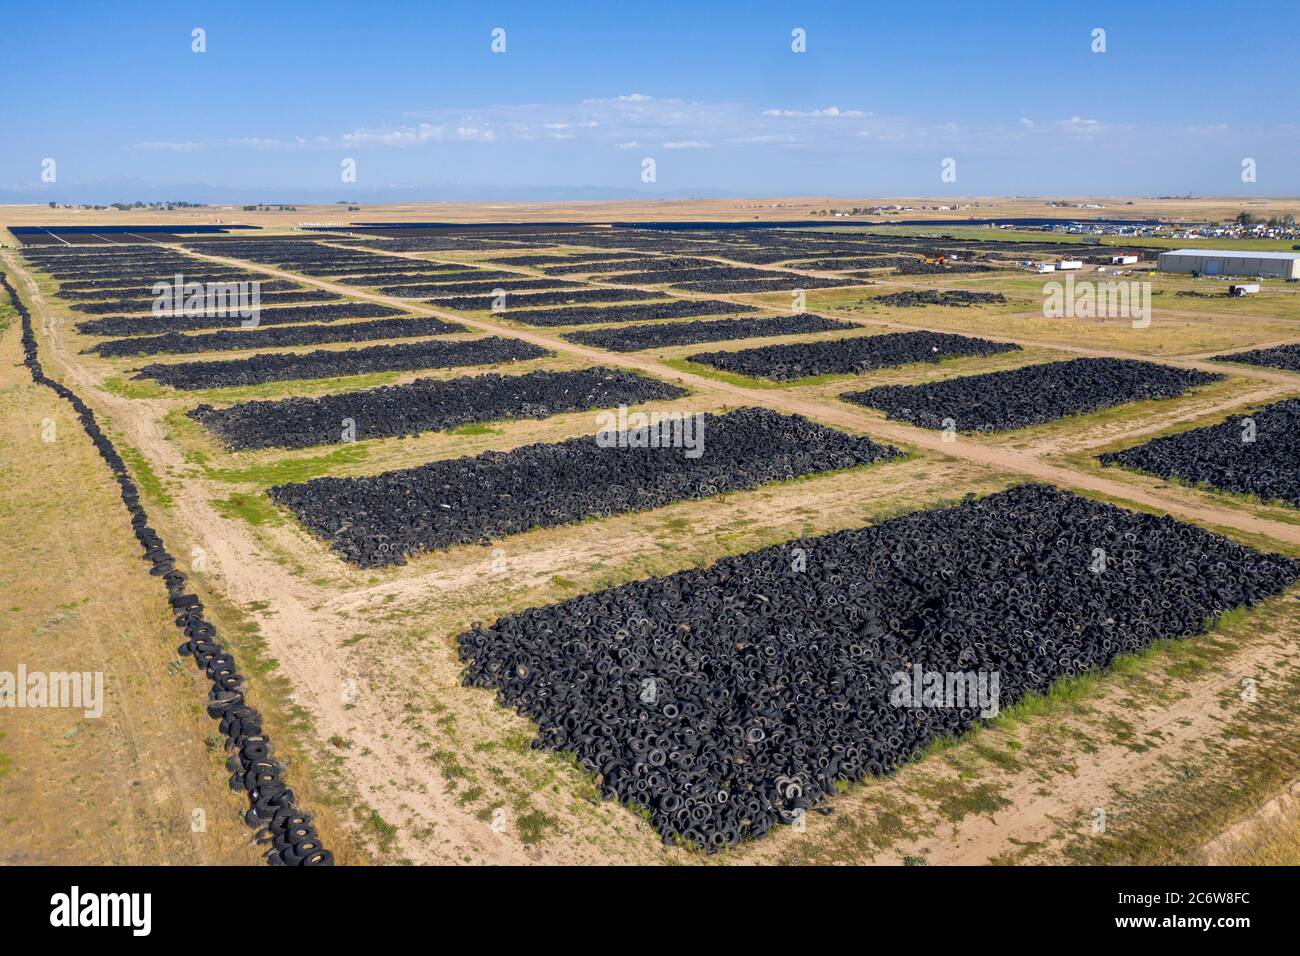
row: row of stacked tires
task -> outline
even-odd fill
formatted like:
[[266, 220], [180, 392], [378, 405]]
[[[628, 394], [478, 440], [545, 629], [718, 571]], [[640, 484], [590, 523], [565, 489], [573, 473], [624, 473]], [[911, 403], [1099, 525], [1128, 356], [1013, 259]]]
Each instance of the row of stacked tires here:
[[1300, 344], [1287, 345], [1216, 356], [1213, 360], [1221, 362], [1240, 363], [1273, 368], [1294, 372], [1300, 372]]
[[918, 362], [938, 362], [946, 358], [994, 355], [1019, 350], [1019, 346], [960, 335], [922, 331], [914, 331], [794, 344], [772, 345], [743, 350], [697, 353], [689, 356], [690, 361], [709, 365], [736, 374], [786, 381], [827, 374], [861, 374], [868, 371]]
[[809, 313], [769, 318], [741, 318], [623, 326], [564, 333], [561, 337], [570, 341], [620, 352], [628, 352], [660, 347], [680, 346], [720, 341], [853, 329], [852, 324]]
[[949, 307], [967, 307], [977, 305], [1004, 304], [1008, 301], [1004, 294], [963, 290], [931, 290], [907, 290], [876, 297], [870, 300], [871, 304], [899, 307], [942, 306]]
[[[505, 310], [543, 306], [661, 300], [668, 298], [667, 293], [636, 289], [592, 288], [560, 291], [522, 292], [518, 293], [503, 286], [507, 293], [502, 303]], [[491, 294], [474, 296], [455, 296], [423, 299], [430, 305], [459, 310], [492, 310], [497, 308], [499, 297], [495, 290]]]
[[965, 432], [987, 432], [1022, 428], [1137, 401], [1176, 398], [1191, 389], [1221, 380], [1225, 376], [1138, 360], [1103, 358], [1083, 358], [1022, 367], [1014, 370], [960, 377], [916, 385], [882, 386], [842, 395], [842, 399], [883, 411], [889, 418], [932, 429], [952, 428]]
[[1219, 424], [1157, 438], [1137, 447], [1098, 456], [1101, 462], [1213, 489], [1254, 496], [1266, 502], [1281, 501], [1300, 508], [1300, 399], [1289, 399], [1240, 415], [1233, 416]]
[[720, 264], [710, 259], [674, 256], [662, 257], [644, 256], [633, 254], [615, 258], [612, 252], [607, 260], [547, 266], [541, 270], [550, 275], [561, 275], [573, 273], [626, 273], [635, 271], [643, 275], [646, 284], [669, 281], [668, 276], [682, 271], [715, 267]]
[[672, 318], [683, 318], [704, 315], [717, 315], [751, 313], [759, 310], [753, 306], [736, 304], [723, 300], [679, 300], [601, 307], [531, 309], [512, 312], [508, 315], [512, 320], [531, 325], [551, 327], [605, 323], [644, 321]]
[[186, 590], [186, 574], [180, 570], [159, 534], [151, 527], [137, 487], [120, 455], [99, 426], [93, 411], [72, 390], [45, 375], [41, 364], [30, 314], [3, 272], [0, 281], [21, 316], [24, 359], [36, 383], [49, 387], [73, 406], [94, 446], [111, 470], [131, 519], [131, 524], [153, 576], [163, 579], [177, 626], [185, 635], [178, 652], [193, 659], [211, 684], [206, 707], [210, 717], [217, 720], [231, 755], [227, 762], [232, 790], [245, 792], [250, 805], [244, 820], [257, 831], [259, 842], [271, 844], [265, 857], [273, 864], [304, 866], [332, 865], [333, 857], [316, 832], [311, 815], [299, 808], [293, 791], [285, 781], [285, 767], [273, 754], [271, 741], [264, 728], [260, 713], [244, 699], [245, 677], [240, 673], [233, 653], [218, 640], [216, 627], [204, 617], [204, 606], [198, 596]]
[[[426, 268], [414, 264], [409, 266], [403, 266], [400, 271], [385, 271], [343, 275], [339, 277], [329, 277], [329, 281], [347, 285], [368, 286], [378, 286], [386, 283], [399, 284], [408, 284], [418, 282], [433, 282], [445, 279], [492, 277], [481, 274], [490, 270], [472, 270], [469, 266], [431, 265]], [[502, 276], [514, 274], [501, 272]], [[420, 271], [405, 271], [410, 269], [417, 269]]]
[[[134, 296], [127, 298], [116, 298], [100, 301], [76, 301], [69, 305], [73, 311], [94, 315], [103, 315], [119, 313], [141, 313], [153, 311], [158, 300], [157, 296], [143, 297]], [[263, 307], [285, 304], [315, 303], [337, 301], [343, 298], [336, 293], [320, 290], [297, 290], [273, 291], [263, 286], [259, 291], [259, 304]], [[61, 291], [60, 298], [67, 298]]]
[[[100, 336], [153, 335], [165, 331], [179, 332], [242, 326], [245, 319], [237, 314], [224, 316], [212, 315], [183, 315], [111, 316], [79, 322], [74, 329], [81, 334]], [[261, 308], [257, 314], [258, 325], [323, 323], [359, 318], [378, 318], [403, 315], [402, 309], [366, 302], [348, 302], [331, 305], [306, 307]]]
[[379, 372], [461, 367], [531, 360], [553, 354], [537, 346], [515, 339], [486, 337], [472, 340], [444, 341], [433, 340], [393, 345], [380, 345], [354, 349], [318, 350], [306, 353], [261, 353], [240, 359], [148, 364], [140, 368], [134, 378], [149, 379], [183, 390], [257, 385], [280, 381], [329, 378]]
[[937, 275], [967, 273], [978, 273], [996, 271], [996, 267], [967, 261], [953, 262], [929, 262], [919, 259], [915, 259], [901, 264], [896, 268], [896, 275]]
[[[175, 273], [162, 279], [158, 277], [156, 269], [137, 277], [118, 277], [113, 279], [65, 281], [59, 284], [59, 297], [70, 299], [134, 300], [147, 297], [152, 299], [152, 286], [159, 281], [173, 282]], [[182, 273], [187, 281], [210, 282], [238, 281], [250, 278], [250, 274], [246, 272], [213, 271], [187, 269]], [[277, 280], [262, 281], [260, 288], [264, 292], [297, 290], [302, 288], [291, 280]]]
[[172, 332], [153, 336], [137, 336], [101, 342], [83, 351], [113, 357], [164, 354], [185, 354], [269, 347], [288, 347], [305, 345], [432, 336], [469, 331], [464, 326], [431, 317], [411, 316], [399, 318], [321, 325], [282, 325], [192, 334]]
[[597, 253], [548, 254], [532, 254], [496, 256], [491, 257], [494, 263], [508, 266], [530, 268], [557, 265], [562, 266], [601, 262], [620, 259], [626, 260], [639, 258], [633, 253], [620, 254], [599, 252]]
[[586, 287], [568, 280], [554, 279], [530, 279], [518, 274], [510, 274], [509, 278], [425, 284], [385, 286], [378, 289], [383, 294], [397, 297], [419, 299], [437, 296], [491, 294], [500, 288], [507, 291], [544, 290], [571, 288], [575, 290]]
[[724, 265], [714, 262], [709, 262], [702, 266], [677, 268], [656, 268], [628, 272], [606, 276], [604, 280], [612, 283], [636, 285], [667, 282], [678, 286], [710, 280], [752, 280], [771, 281], [784, 280], [795, 285], [809, 278], [796, 273]]
[[[1066, 678], [1099, 668], [1161, 640], [1199, 635], [1216, 615], [1273, 597], [1300, 579], [1300, 564], [1278, 555], [1262, 554], [1171, 518], [1127, 511], [1043, 486], [1025, 485], [986, 498], [731, 557], [706, 567], [622, 586], [509, 616], [459, 636], [466, 685], [495, 690], [499, 701], [538, 725], [533, 748], [574, 754], [605, 797], [643, 810], [664, 839], [716, 851], [794, 822], [843, 784], [883, 775], [922, 756], [927, 746]], [[929, 694], [937, 673], [940, 688], [965, 688], [951, 697]], [[1111, 562], [1096, 572], [1098, 548]]]
[[271, 488], [268, 494], [347, 561], [363, 567], [402, 564], [411, 553], [463, 544], [483, 543], [536, 528], [556, 527], [589, 518], [658, 508], [679, 500], [702, 498], [820, 472], [859, 466], [896, 457], [896, 450], [793, 416], [758, 408], [744, 408], [725, 415], [701, 414], [674, 436], [671, 425], [652, 438], [649, 423], [631, 422], [599, 435], [496, 451], [368, 476], [344, 478], [325, 477]]
[[756, 270], [756, 274], [749, 278], [722, 279], [676, 282], [673, 287], [679, 290], [714, 294], [738, 294], [772, 292], [789, 292], [797, 289], [808, 290], [858, 285], [863, 284], [853, 277], [829, 278], [791, 274], [770, 278]]
[[468, 424], [517, 419], [545, 419], [562, 413], [677, 399], [689, 394], [679, 387], [624, 370], [596, 367], [574, 371], [538, 371], [508, 376], [490, 373], [447, 380], [419, 379], [411, 383], [317, 397], [245, 402], [219, 409], [203, 403], [186, 413], [215, 433], [229, 449], [300, 448], [340, 442], [345, 420], [353, 424], [347, 440], [413, 436], [430, 431], [444, 431]]

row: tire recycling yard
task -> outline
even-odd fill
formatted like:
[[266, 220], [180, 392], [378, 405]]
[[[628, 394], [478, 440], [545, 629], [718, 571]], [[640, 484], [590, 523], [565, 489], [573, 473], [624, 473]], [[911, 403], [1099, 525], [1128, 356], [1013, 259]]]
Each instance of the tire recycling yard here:
[[[1259, 730], [1237, 700], [1243, 679], [1294, 703], [1300, 672], [1291, 662], [1300, 625], [1300, 292], [1268, 281], [1268, 310], [1180, 294], [1206, 285], [1139, 267], [1157, 290], [1152, 320], [1045, 317], [1041, 284], [1016, 264], [1027, 256], [1070, 255], [1069, 243], [848, 229], [745, 228], [719, 224], [272, 230], [5, 247], [0, 256], [16, 317], [13, 357], [73, 408], [119, 488], [148, 573], [160, 579], [182, 641], [177, 659], [199, 665], [218, 764], [242, 802], [228, 811], [270, 863], [393, 862], [1143, 862], [1144, 833], [1182, 831], [1189, 855], [1224, 821], [1197, 821], [1258, 758]], [[212, 308], [212, 287], [257, 288], [255, 307]], [[970, 695], [927, 703], [933, 676]], [[177, 308], [159, 310], [158, 291], [176, 281]], [[1177, 801], [1160, 798], [1179, 779], [1196, 779]]]

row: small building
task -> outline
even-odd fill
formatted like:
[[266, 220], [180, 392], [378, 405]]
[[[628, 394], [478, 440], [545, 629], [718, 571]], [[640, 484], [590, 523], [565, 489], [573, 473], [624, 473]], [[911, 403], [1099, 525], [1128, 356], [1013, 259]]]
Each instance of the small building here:
[[1246, 284], [1230, 284], [1228, 287], [1228, 295], [1233, 296], [1243, 296], [1258, 293], [1261, 286], [1257, 283], [1248, 283]]
[[1244, 275], [1289, 279], [1300, 278], [1300, 253], [1247, 250], [1240, 251], [1197, 249], [1181, 249], [1159, 254], [1158, 259], [1158, 270], [1165, 272], [1195, 273], [1203, 275]]

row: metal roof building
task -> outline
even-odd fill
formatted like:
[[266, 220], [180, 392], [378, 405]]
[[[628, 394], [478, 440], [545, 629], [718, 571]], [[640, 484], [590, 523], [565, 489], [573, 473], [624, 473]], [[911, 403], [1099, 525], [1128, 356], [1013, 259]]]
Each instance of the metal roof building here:
[[1195, 272], [1205, 275], [1234, 275], [1300, 279], [1300, 253], [1241, 250], [1182, 249], [1158, 254], [1158, 270], [1169, 272]]

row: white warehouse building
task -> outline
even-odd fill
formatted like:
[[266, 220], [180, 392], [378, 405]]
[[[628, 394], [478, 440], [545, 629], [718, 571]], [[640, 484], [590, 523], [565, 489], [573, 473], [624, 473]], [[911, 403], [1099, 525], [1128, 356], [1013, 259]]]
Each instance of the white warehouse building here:
[[1234, 275], [1300, 279], [1300, 253], [1198, 249], [1182, 249], [1158, 254], [1158, 270], [1166, 272], [1198, 273], [1202, 275]]

